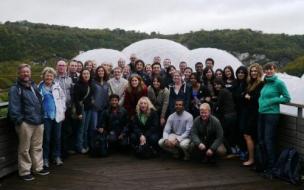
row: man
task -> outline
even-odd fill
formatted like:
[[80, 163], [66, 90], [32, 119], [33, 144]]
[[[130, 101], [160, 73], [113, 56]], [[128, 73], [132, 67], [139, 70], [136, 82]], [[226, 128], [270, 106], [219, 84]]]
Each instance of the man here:
[[136, 54], [132, 53], [130, 56], [130, 61], [129, 65], [131, 70], [131, 74], [132, 73], [136, 72], [135, 66], [135, 62], [137, 59]]
[[157, 62], [156, 62], [152, 64], [152, 77], [155, 76], [161, 76], [162, 75], [161, 70], [161, 64]]
[[73, 138], [74, 131], [77, 129], [73, 129], [71, 114], [72, 100], [71, 95], [73, 84], [72, 78], [68, 76], [67, 69], [67, 63], [63, 60], [59, 60], [57, 63], [56, 67], [57, 75], [54, 82], [58, 82], [64, 93], [66, 98], [66, 106], [65, 119], [62, 124], [62, 157], [66, 157], [68, 152], [73, 153], [75, 143], [73, 141], [72, 143], [74, 136]]
[[73, 60], [69, 62], [68, 69], [68, 73], [69, 77], [71, 77], [73, 83], [75, 84], [78, 80], [79, 74], [77, 72], [77, 68], [78, 64], [77, 61]]
[[209, 68], [213, 69], [214, 65], [214, 60], [211, 58], [207, 58], [205, 61], [205, 67], [209, 67]]
[[210, 114], [210, 107], [208, 103], [203, 103], [200, 107], [200, 115], [194, 120], [191, 133], [191, 140], [192, 142], [190, 146], [193, 152], [193, 156], [200, 159], [204, 162], [210, 162], [214, 163], [216, 154], [223, 155], [227, 152], [222, 142], [223, 142], [223, 130], [220, 121], [214, 116]]
[[114, 78], [110, 79], [108, 82], [110, 86], [110, 94], [116, 94], [118, 95], [120, 100], [119, 99], [119, 104], [121, 107], [124, 103], [124, 95], [125, 89], [126, 89], [128, 85], [128, 81], [126, 79], [122, 78], [122, 69], [119, 67], [115, 67], [114, 70]]
[[193, 122], [193, 118], [191, 114], [186, 111], [184, 111], [184, 101], [180, 99], [179, 99], [175, 101], [175, 113], [174, 113], [169, 116], [163, 132], [163, 138], [159, 140], [159, 146], [165, 150], [166, 150], [172, 153], [175, 158], [179, 158], [179, 149], [183, 149], [182, 150], [184, 154], [184, 160], [189, 160], [189, 153], [188, 148], [189, 150], [190, 137], [190, 133]]
[[153, 59], [153, 63], [161, 63], [161, 59], [160, 56], [155, 56]]
[[136, 71], [135, 73], [139, 75], [143, 80], [146, 86], [152, 85], [150, 84], [152, 83], [150, 77], [146, 72], [145, 74], [144, 70], [145, 65], [144, 62], [142, 60], [138, 59], [137, 61], [136, 59], [135, 65]]
[[201, 81], [197, 81], [201, 83], [202, 81], [203, 83], [203, 63], [202, 62], [198, 62], [195, 64], [195, 68], [197, 76], [200, 80]]
[[123, 70], [126, 65], [126, 63], [124, 59], [123, 58], [119, 58], [118, 62], [118, 66]]
[[184, 76], [184, 71], [187, 66], [187, 63], [185, 61], [181, 61], [179, 65], [180, 73], [181, 71], [182, 76]]
[[164, 69], [167, 69], [171, 64], [171, 60], [169, 58], [165, 58], [167, 59], [164, 59], [163, 64]]
[[18, 78], [15, 84], [10, 88], [9, 95], [9, 115], [10, 119], [14, 122], [19, 141], [18, 152], [18, 169], [19, 175], [22, 179], [26, 181], [30, 181], [35, 179], [31, 173], [32, 170], [35, 174], [42, 175], [48, 175], [50, 172], [43, 168], [43, 153], [42, 149], [43, 137], [43, 129], [44, 131], [43, 120], [42, 97], [39, 92], [34, 82], [31, 78], [31, 69], [29, 65], [25, 64], [21, 64], [18, 68]]
[[119, 96], [115, 94], [111, 94], [109, 98], [110, 102], [110, 107], [102, 113], [99, 123], [97, 127], [97, 131], [102, 134], [105, 134], [109, 143], [111, 149], [111, 145], [113, 146], [126, 147], [128, 144], [127, 131], [128, 133], [128, 127], [127, 127], [129, 122], [128, 119], [128, 114], [126, 110], [123, 107], [119, 106]]

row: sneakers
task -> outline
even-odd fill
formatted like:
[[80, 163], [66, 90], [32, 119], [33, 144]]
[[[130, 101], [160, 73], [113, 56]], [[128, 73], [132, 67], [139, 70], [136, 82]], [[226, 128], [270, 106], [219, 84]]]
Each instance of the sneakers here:
[[47, 169], [43, 169], [39, 171], [35, 173], [35, 174], [39, 175], [44, 176], [48, 175], [50, 173]]
[[48, 159], [44, 159], [43, 164], [44, 168], [49, 168], [49, 163]]
[[88, 149], [82, 148], [80, 152], [82, 153], [80, 154], [85, 154], [90, 150], [87, 148]]
[[33, 175], [29, 174], [28, 175], [20, 176], [21, 179], [25, 181], [31, 181], [35, 179]]
[[58, 166], [64, 165], [63, 164], [63, 160], [62, 162], [61, 158], [56, 158], [54, 161], [54, 163]]

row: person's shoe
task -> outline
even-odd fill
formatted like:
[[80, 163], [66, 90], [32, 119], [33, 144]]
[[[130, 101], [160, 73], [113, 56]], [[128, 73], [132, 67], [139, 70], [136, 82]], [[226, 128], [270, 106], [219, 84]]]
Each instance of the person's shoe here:
[[273, 175], [273, 174], [271, 170], [265, 170], [267, 171], [263, 172], [262, 176], [265, 178], [272, 180], [274, 176]]
[[43, 162], [44, 169], [45, 168], [49, 168], [49, 163], [48, 159], [44, 159]]
[[44, 176], [48, 175], [50, 173], [47, 169], [43, 169], [39, 171], [35, 173], [35, 174], [39, 175]]
[[62, 162], [61, 158], [56, 158], [55, 161], [54, 161], [57, 166], [59, 166], [63, 165], [63, 160]]
[[88, 151], [89, 150], [84, 148], [83, 149], [82, 148], [80, 152], [82, 153], [80, 154], [86, 154]]
[[33, 175], [29, 174], [27, 175], [20, 176], [21, 179], [25, 181], [31, 181], [35, 179]]
[[71, 155], [77, 154], [76, 153], [76, 151], [72, 150], [68, 150], [68, 154]]

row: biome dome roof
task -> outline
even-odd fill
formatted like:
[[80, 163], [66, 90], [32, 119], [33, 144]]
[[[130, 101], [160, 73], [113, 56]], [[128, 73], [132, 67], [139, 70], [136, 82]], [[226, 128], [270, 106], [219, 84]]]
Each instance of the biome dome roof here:
[[218, 67], [219, 68], [223, 69], [225, 66], [230, 65], [233, 67], [234, 71], [240, 66], [243, 65], [238, 59], [231, 54], [226, 51], [214, 48], [197, 48], [199, 49], [195, 49], [191, 50], [185, 59], [190, 67], [193, 68], [195, 68], [195, 63], [200, 62], [202, 62], [204, 65], [205, 67], [205, 60], [208, 58], [212, 58], [215, 62], [214, 69], [215, 71]]
[[110, 63], [114, 66], [117, 66], [117, 63], [120, 58], [124, 59], [126, 62], [126, 63], [128, 62], [128, 58], [122, 53], [119, 51], [111, 49], [94, 49], [82, 53], [76, 56], [74, 59], [77, 60], [84, 62], [88, 60], [96, 61], [97, 65], [99, 65], [103, 63]]
[[156, 56], [160, 56], [160, 57], [162, 61], [166, 58], [167, 58], [171, 59], [171, 63], [176, 66], [178, 66], [179, 62], [183, 61], [183, 57], [188, 54], [189, 50], [184, 46], [180, 44], [170, 40], [164, 39], [145, 39], [147, 40], [142, 40], [134, 43], [125, 48], [124, 48], [122, 52], [128, 57], [133, 53], [135, 53], [137, 57], [138, 58], [143, 60], [146, 64], [148, 63], [152, 64], [153, 62], [153, 58]]

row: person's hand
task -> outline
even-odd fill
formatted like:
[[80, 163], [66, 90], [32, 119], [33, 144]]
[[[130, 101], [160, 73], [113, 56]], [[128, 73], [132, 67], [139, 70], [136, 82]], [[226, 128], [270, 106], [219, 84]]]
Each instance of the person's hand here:
[[144, 135], [141, 135], [140, 138], [140, 145], [145, 145], [146, 143], [146, 139]]
[[165, 118], [161, 117], [160, 120], [160, 125], [163, 126], [164, 126], [166, 122]]
[[212, 156], [214, 154], [212, 150], [210, 149], [208, 149], [206, 153], [207, 156]]
[[247, 93], [245, 96], [246, 99], [250, 100], [251, 96]]
[[210, 102], [211, 101], [211, 97], [207, 97], [206, 96], [205, 101]]
[[202, 143], [201, 142], [198, 146], [199, 149], [203, 151], [204, 150], [206, 149], [206, 146]]
[[81, 120], [82, 120], [83, 117], [81, 113], [79, 116], [78, 114], [78, 119]]
[[172, 145], [172, 144], [167, 138], [166, 140], [165, 138], [164, 143], [166, 147], [171, 147]]
[[123, 138], [125, 134], [123, 133], [121, 133], [118, 137], [119, 140], [123, 139]]
[[99, 128], [96, 130], [100, 133], [103, 133], [104, 131], [104, 129], [103, 128]]

